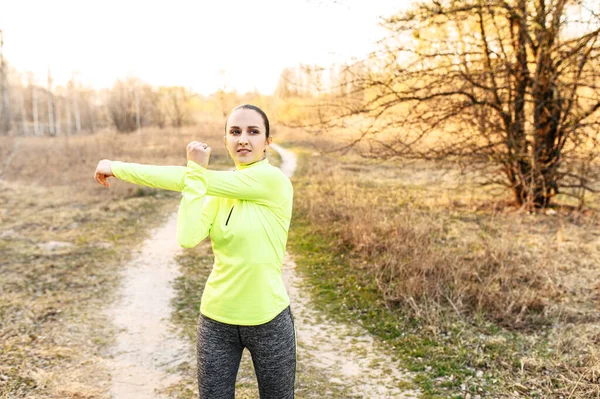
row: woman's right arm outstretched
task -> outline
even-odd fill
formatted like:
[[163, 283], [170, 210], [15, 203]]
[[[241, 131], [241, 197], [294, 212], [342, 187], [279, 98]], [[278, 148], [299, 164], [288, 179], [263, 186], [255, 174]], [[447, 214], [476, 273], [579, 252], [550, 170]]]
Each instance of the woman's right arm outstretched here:
[[95, 177], [99, 183], [109, 187], [107, 177], [115, 177], [133, 183], [158, 188], [182, 192], [182, 198], [178, 212], [177, 239], [180, 245], [185, 248], [193, 248], [209, 234], [217, 212], [219, 203], [217, 198], [205, 196], [206, 190], [202, 185], [192, 181], [185, 185], [186, 167], [172, 166], [160, 166], [105, 160], [100, 161], [97, 167]]
[[105, 160], [100, 160], [95, 173], [95, 180], [109, 188], [107, 178], [113, 176], [125, 181], [136, 184], [173, 191], [181, 192], [183, 188], [183, 181], [186, 169], [186, 166], [163, 166]]

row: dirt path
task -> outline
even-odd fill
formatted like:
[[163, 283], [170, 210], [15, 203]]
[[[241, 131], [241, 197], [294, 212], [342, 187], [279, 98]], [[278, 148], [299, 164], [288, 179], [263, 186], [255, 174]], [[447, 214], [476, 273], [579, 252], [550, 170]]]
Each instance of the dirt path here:
[[172, 311], [169, 303], [175, 294], [170, 283], [180, 275], [174, 258], [181, 250], [176, 240], [176, 231], [177, 213], [173, 213], [169, 218], [167, 223], [153, 232], [151, 238], [145, 241], [142, 248], [132, 261], [123, 268], [122, 284], [119, 290], [119, 298], [108, 311], [109, 316], [119, 330], [112, 359], [107, 360], [107, 367], [111, 372], [111, 393], [114, 399], [134, 399], [163, 398], [156, 391], [175, 383], [178, 379], [176, 375], [167, 371], [182, 362], [193, 360], [193, 348], [178, 337], [169, 321]]
[[[168, 369], [184, 362], [194, 363], [194, 348], [180, 340], [169, 321], [171, 309], [169, 304], [173, 295], [172, 282], [179, 274], [174, 258], [181, 250], [175, 240], [177, 212], [174, 212], [164, 226], [153, 233], [134, 260], [124, 267], [120, 299], [109, 311], [110, 317], [120, 330], [113, 359], [107, 365], [112, 374], [112, 394], [114, 398], [161, 398], [157, 391], [175, 383], [178, 379], [175, 373], [169, 373]], [[297, 393], [299, 397], [364, 398], [416, 398], [416, 392], [402, 389], [405, 381], [409, 381], [410, 377], [396, 367], [390, 356], [390, 351], [376, 341], [362, 328], [332, 321], [313, 306], [298, 274], [292, 256], [286, 255], [283, 267], [284, 280], [290, 296], [292, 309], [296, 322], [298, 345], [298, 372], [307, 371], [306, 379], [319, 379], [317, 384], [299, 384], [313, 387]], [[270, 146], [282, 156], [281, 170], [290, 177], [296, 168], [296, 158], [294, 154], [276, 145]], [[250, 364], [249, 355], [245, 350], [241, 368]]]

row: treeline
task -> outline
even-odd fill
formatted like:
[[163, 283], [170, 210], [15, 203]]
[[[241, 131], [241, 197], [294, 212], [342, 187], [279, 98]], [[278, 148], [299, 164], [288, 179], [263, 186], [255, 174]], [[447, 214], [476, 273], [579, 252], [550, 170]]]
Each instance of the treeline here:
[[302, 64], [296, 67], [285, 68], [281, 73], [277, 87], [274, 94], [275, 98], [275, 114], [279, 122], [291, 126], [300, 127], [311, 131], [315, 121], [320, 121], [323, 117], [323, 111], [330, 107], [347, 106], [360, 103], [369, 96], [366, 92], [363, 81], [356, 77], [368, 70], [368, 65], [362, 62], [350, 62], [352, 63], [335, 64], [326, 69], [318, 65]]
[[[346, 73], [346, 69], [336, 68], [326, 71], [316, 66], [301, 65], [295, 68], [286, 68], [281, 74], [277, 88], [272, 95], [264, 95], [257, 92], [239, 93], [222, 89], [207, 96], [201, 95], [188, 88], [180, 86], [165, 86], [155, 87], [135, 77], [116, 80], [110, 89], [97, 90], [86, 85], [76, 74], [65, 85], [55, 85], [50, 71], [42, 84], [32, 73], [24, 74], [10, 68], [5, 75], [4, 83], [0, 89], [0, 135], [25, 136], [51, 136], [89, 134], [101, 129], [115, 129], [120, 132], [129, 132], [151, 126], [162, 128], [169, 127], [180, 127], [195, 123], [195, 119], [201, 114], [227, 115], [231, 108], [243, 102], [252, 102], [270, 111], [274, 118], [289, 119], [290, 114], [303, 114], [307, 111], [302, 107], [320, 95], [325, 86], [345, 78], [340, 73]], [[352, 88], [346, 88], [349, 94]]]
[[45, 84], [40, 84], [30, 73], [25, 77], [15, 71], [10, 71], [2, 88], [3, 98], [0, 129], [1, 135], [49, 136], [69, 135], [94, 132], [99, 129], [114, 128], [121, 132], [129, 132], [147, 126], [157, 126], [161, 128], [168, 126], [180, 127], [192, 123], [192, 104], [198, 95], [183, 87], [154, 87], [136, 78], [117, 80], [110, 89], [97, 90], [85, 85], [76, 76], [69, 80], [66, 85], [54, 85], [49, 72]]
[[275, 93], [277, 97], [282, 99], [301, 98], [319, 98], [337, 96], [351, 97], [358, 95], [363, 99], [363, 95], [361, 91], [364, 87], [356, 77], [365, 71], [367, 67], [365, 63], [353, 62], [352, 63], [334, 64], [327, 69], [317, 65], [303, 64], [296, 67], [285, 68], [282, 72]]

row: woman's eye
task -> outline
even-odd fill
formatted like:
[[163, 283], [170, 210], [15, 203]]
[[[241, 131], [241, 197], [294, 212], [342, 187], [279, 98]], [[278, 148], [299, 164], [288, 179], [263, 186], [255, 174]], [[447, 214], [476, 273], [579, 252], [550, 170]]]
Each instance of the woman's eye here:
[[252, 133], [257, 134], [260, 132], [257, 130], [252, 130]]
[[234, 134], [238, 134], [239, 132], [239, 130], [232, 130], [231, 133]]

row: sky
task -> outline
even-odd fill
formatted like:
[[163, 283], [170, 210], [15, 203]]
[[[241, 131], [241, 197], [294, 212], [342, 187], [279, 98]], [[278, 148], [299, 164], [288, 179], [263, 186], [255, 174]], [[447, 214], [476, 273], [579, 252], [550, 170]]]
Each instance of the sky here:
[[195, 0], [144, 1], [132, 0], [0, 0], [0, 28], [4, 34], [4, 55], [9, 64], [20, 72], [32, 71], [39, 83], [44, 83], [49, 68], [57, 85], [63, 84], [76, 72], [81, 83], [95, 88], [110, 87], [117, 78], [135, 76], [152, 85], [182, 85], [205, 95], [223, 88], [240, 92], [257, 90], [268, 95], [274, 91], [283, 68], [305, 63], [325, 66], [368, 54], [376, 41], [385, 35], [385, 30], [378, 26], [379, 17], [390, 15], [409, 4], [411, 0]]

